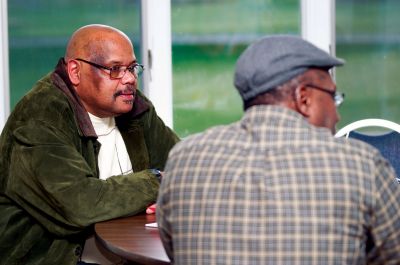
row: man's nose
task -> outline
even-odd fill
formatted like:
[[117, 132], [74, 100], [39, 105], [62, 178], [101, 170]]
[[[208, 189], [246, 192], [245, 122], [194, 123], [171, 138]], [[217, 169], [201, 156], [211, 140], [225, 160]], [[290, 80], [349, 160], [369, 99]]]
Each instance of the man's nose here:
[[137, 78], [138, 78], [135, 74], [127, 70], [126, 71], [123, 77], [122, 78], [121, 82], [124, 84], [135, 84], [137, 82]]

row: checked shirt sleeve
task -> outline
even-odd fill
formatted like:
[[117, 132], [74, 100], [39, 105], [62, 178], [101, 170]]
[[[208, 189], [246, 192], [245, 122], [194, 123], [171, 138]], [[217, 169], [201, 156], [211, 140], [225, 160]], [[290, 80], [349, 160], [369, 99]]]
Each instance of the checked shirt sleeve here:
[[375, 202], [372, 217], [371, 233], [373, 242], [372, 251], [368, 252], [370, 253], [369, 258], [372, 264], [400, 264], [400, 184], [397, 182], [395, 173], [393, 169], [387, 166], [387, 163], [380, 162], [376, 168], [375, 187]]

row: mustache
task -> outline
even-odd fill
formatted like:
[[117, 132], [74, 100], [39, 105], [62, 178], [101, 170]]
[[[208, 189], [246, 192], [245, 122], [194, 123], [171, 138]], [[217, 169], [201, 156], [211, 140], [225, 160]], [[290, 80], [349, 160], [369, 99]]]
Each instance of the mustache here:
[[114, 95], [114, 99], [115, 98], [122, 95], [131, 94], [135, 97], [136, 95], [136, 89], [132, 86], [127, 87], [126, 89], [117, 91]]

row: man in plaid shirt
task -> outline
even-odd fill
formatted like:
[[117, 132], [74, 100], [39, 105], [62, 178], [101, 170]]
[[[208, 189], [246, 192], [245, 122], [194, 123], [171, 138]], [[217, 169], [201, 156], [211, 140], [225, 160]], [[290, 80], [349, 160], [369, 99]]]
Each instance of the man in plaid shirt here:
[[343, 65], [343, 61], [333, 57], [298, 37], [280, 35], [263, 38], [247, 48], [237, 61], [235, 76], [235, 85], [243, 99], [245, 111], [242, 120], [229, 125], [212, 128], [203, 133], [189, 137], [174, 147], [169, 156], [158, 200], [157, 217], [161, 238], [169, 256], [174, 264], [396, 264], [400, 264], [400, 188], [393, 169], [376, 149], [360, 141], [349, 139], [338, 139], [331, 136], [339, 119], [337, 108], [343, 100], [343, 94], [339, 93], [328, 71], [331, 67]]

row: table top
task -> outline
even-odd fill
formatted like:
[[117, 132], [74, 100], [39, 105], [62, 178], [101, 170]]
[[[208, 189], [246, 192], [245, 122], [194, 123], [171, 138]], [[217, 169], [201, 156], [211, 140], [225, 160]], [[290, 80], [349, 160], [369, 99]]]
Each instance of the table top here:
[[166, 254], [159, 236], [158, 228], [145, 227], [145, 223], [151, 223], [156, 222], [156, 217], [154, 213], [149, 215], [144, 213], [138, 215], [116, 219], [98, 223], [95, 226], [95, 235], [97, 240], [109, 251], [125, 259], [125, 260], [143, 264], [152, 264], [156, 265], [163, 264], [170, 264], [170, 261]]

